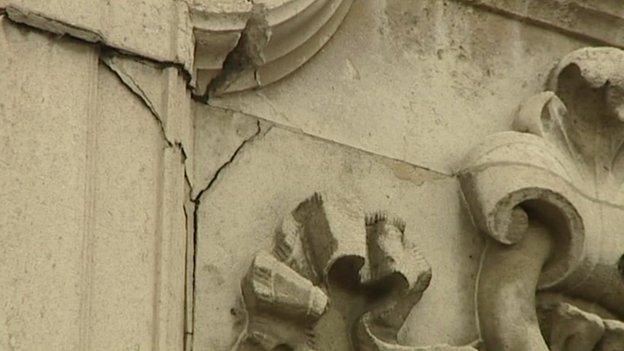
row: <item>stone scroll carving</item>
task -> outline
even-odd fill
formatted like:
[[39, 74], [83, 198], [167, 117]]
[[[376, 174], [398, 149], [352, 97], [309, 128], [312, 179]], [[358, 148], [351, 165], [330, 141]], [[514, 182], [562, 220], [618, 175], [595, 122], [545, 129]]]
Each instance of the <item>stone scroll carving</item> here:
[[286, 216], [277, 231], [272, 252], [262, 252], [256, 255], [242, 283], [243, 296], [248, 316], [246, 329], [235, 346], [234, 350], [301, 350], [424, 351], [428, 350], [451, 351], [476, 351], [471, 347], [434, 346], [422, 347], [398, 345], [397, 334], [414, 305], [418, 302], [430, 283], [431, 270], [427, 262], [414, 247], [407, 244], [404, 236], [405, 224], [401, 219], [378, 213], [366, 217], [346, 200], [315, 194], [297, 207], [291, 214]]
[[216, 3], [194, 0], [191, 7], [191, 14], [196, 42], [194, 75], [196, 79], [195, 95], [203, 95], [208, 93], [219, 95], [265, 86], [287, 76], [305, 63], [325, 45], [337, 30], [351, 7], [353, 0], [285, 0], [281, 1], [259, 0], [242, 0], [232, 1], [226, 5], [218, 0]]
[[620, 262], [624, 249], [624, 51], [612, 48], [584, 48], [565, 56], [554, 70], [546, 91], [529, 99], [518, 109], [513, 131], [495, 134], [486, 139], [470, 153], [459, 176], [463, 193], [476, 226], [489, 238], [483, 257], [477, 292], [478, 316], [482, 337], [488, 350], [532, 351], [539, 350], [624, 350], [624, 284]]

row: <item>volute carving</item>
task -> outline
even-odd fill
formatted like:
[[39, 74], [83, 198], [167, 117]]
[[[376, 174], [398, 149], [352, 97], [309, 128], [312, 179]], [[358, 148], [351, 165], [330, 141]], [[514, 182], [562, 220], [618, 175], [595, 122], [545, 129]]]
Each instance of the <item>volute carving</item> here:
[[[277, 231], [272, 252], [262, 252], [256, 255], [242, 284], [243, 297], [248, 316], [246, 329], [235, 346], [234, 350], [320, 350], [405, 351], [475, 351], [474, 347], [454, 347], [445, 345], [422, 347], [398, 345], [397, 334], [414, 305], [419, 301], [431, 281], [431, 269], [420, 253], [405, 241], [405, 222], [380, 212], [366, 217], [348, 200], [316, 194], [300, 204], [291, 214], [286, 216]], [[317, 328], [324, 318], [331, 318], [331, 309], [337, 310], [343, 323], [326, 323], [323, 331]]]
[[211, 94], [218, 95], [262, 87], [278, 80], [293, 72], [309, 60], [326, 44], [336, 31], [346, 16], [354, 0], [246, 0], [232, 1], [227, 7], [221, 2], [212, 3], [209, 1], [189, 0], [196, 42], [195, 46], [194, 75], [197, 95]]
[[624, 51], [612, 48], [586, 48], [568, 54], [555, 68], [546, 91], [529, 99], [518, 109], [513, 131], [495, 134], [485, 140], [470, 153], [459, 176], [462, 190], [475, 224], [488, 238], [478, 282], [477, 303], [478, 316], [482, 337], [488, 350], [532, 351], [539, 350], [624, 350], [624, 285], [621, 259], [624, 249], [624, 190], [624, 151]]

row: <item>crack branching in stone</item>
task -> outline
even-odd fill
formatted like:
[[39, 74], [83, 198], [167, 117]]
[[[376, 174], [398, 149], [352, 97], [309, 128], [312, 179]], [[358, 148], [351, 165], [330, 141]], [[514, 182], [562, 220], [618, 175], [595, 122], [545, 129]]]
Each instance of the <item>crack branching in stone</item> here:
[[[110, 49], [100, 51], [100, 60], [108, 69], [118, 77], [122, 84], [128, 88], [147, 108], [158, 124], [164, 140], [168, 147], [175, 147], [180, 149], [183, 157], [183, 161], [187, 161], [188, 155], [182, 142], [173, 140], [167, 133], [163, 121], [163, 117], [159, 114], [151, 100], [141, 87], [132, 77], [132, 75], [127, 73], [121, 66], [116, 64], [113, 59], [116, 54], [114, 50]], [[186, 168], [185, 166], [185, 178], [188, 184], [191, 185]], [[137, 62], [141, 63], [142, 59], [136, 58]], [[135, 58], [129, 57], [129, 59], [135, 59]]]
[[[144, 92], [139, 83], [134, 80], [131, 74], [127, 73], [121, 65], [116, 64], [115, 59], [115, 54], [108, 50], [101, 52], [100, 60], [113, 71], [130, 90], [141, 99], [159, 121], [164, 134], [163, 120], [157, 111], [154, 105], [145, 92]], [[166, 135], [165, 136], [169, 144], [173, 144]]]
[[124, 86], [130, 90], [147, 108], [156, 121], [167, 147], [178, 147], [186, 160], [186, 153], [181, 142], [173, 141], [168, 137], [161, 117], [157, 112], [149, 99], [145, 95], [139, 85], [134, 82], [130, 75], [126, 74], [119, 66], [112, 64], [101, 56], [101, 60], [110, 71], [115, 74]]
[[243, 141], [232, 154], [228, 160], [223, 164], [219, 168], [215, 173], [208, 183], [209, 184], [198, 192], [196, 197], [192, 200], [198, 204], [200, 200], [203, 193], [210, 189], [219, 176], [237, 157], [246, 146], [254, 141], [259, 138], [267, 134], [273, 126], [269, 125], [264, 131], [262, 127], [261, 120], [257, 119], [257, 128], [255, 133]]
[[[7, 8], [0, 8], [0, 17], [4, 17], [16, 25], [29, 27], [35, 30], [54, 33], [71, 37], [96, 46], [100, 53], [100, 60], [120, 81], [128, 89], [144, 104], [157, 123], [167, 147], [173, 147], [180, 150], [184, 165], [184, 178], [189, 190], [188, 201], [194, 203], [193, 213], [189, 213], [187, 207], [183, 206], [186, 224], [189, 220], [188, 215], [193, 215], [193, 232], [187, 235], [193, 237], [192, 280], [192, 290], [193, 301], [188, 302], [187, 308], [191, 309], [191, 316], [194, 325], [195, 316], [194, 305], [196, 286], [195, 282], [197, 249], [198, 225], [198, 211], [203, 193], [209, 190], [222, 173], [233, 162], [246, 146], [258, 138], [267, 134], [274, 125], [267, 123], [268, 127], [263, 130], [261, 120], [257, 118], [257, 130], [253, 135], [244, 140], [225, 163], [221, 165], [207, 185], [193, 198], [193, 186], [189, 176], [189, 171], [186, 166], [188, 155], [182, 143], [171, 139], [167, 134], [163, 120], [152, 102], [139, 83], [119, 65], [115, 64], [112, 59], [117, 54], [147, 64], [152, 64], [159, 68], [173, 67], [183, 74], [188, 85], [191, 80], [191, 76], [181, 64], [170, 62], [157, 61], [151, 58], [141, 56], [110, 45], [106, 42], [104, 37], [99, 33], [51, 18], [41, 14], [13, 7]], [[184, 334], [193, 334], [185, 329]]]
[[[119, 65], [115, 64], [113, 58], [117, 53], [112, 49], [108, 48], [105, 50], [100, 50], [100, 61], [115, 75], [126, 88], [144, 104], [158, 125], [162, 137], [168, 148], [175, 148], [180, 151], [182, 158], [183, 173], [185, 182], [189, 190], [187, 198], [183, 207], [183, 211], [185, 218], [186, 238], [193, 237], [193, 261], [192, 284], [193, 288], [192, 295], [195, 295], [194, 288], [195, 290], [194, 275], [195, 277], [196, 234], [195, 230], [196, 226], [196, 217], [193, 218], [193, 233], [188, 233], [189, 212], [186, 205], [187, 201], [194, 202], [192, 198], [193, 189], [193, 185], [189, 177], [189, 171], [187, 165], [188, 155], [182, 142], [174, 141], [167, 134], [162, 118], [151, 101], [138, 82], [133, 79], [131, 74], [129, 74]], [[188, 285], [190, 282], [185, 280], [185, 315], [187, 308], [190, 308], [192, 317], [194, 319], [193, 301], [186, 301]], [[187, 349], [186, 343], [189, 341], [186, 336], [188, 333], [185, 325], [183, 332], [184, 336], [185, 349]], [[191, 215], [196, 216], [197, 205], [195, 205], [194, 211]], [[185, 267], [185, 277], [188, 275], [186, 270], [190, 267]], [[141, 64], [150, 64], [153, 62], [149, 61]], [[185, 257], [189, 254], [185, 249]], [[143, 60], [140, 58], [132, 58], [130, 59]], [[188, 249], [188, 242], [186, 246]]]
[[273, 126], [274, 127], [305, 136], [325, 143], [334, 144], [341, 147], [353, 150], [375, 157], [380, 157], [389, 160], [408, 164], [419, 169], [445, 177], [457, 177], [457, 173], [450, 173], [416, 164], [408, 162], [403, 159], [393, 157], [383, 154], [360, 148], [332, 139], [307, 132], [301, 128], [295, 127], [270, 120], [245, 111], [240, 110], [229, 107], [215, 105], [209, 102], [201, 102], [213, 108], [225, 112], [242, 114], [264, 122]]
[[191, 309], [192, 326], [195, 326], [195, 314], [194, 303], [196, 299], [196, 281], [198, 237], [198, 214], [200, 207], [203, 194], [212, 188], [213, 185], [223, 173], [237, 158], [244, 150], [247, 147], [255, 141], [264, 136], [273, 128], [273, 125], [267, 123], [267, 128], [262, 129], [262, 122], [257, 119], [257, 128], [254, 134], [241, 142], [241, 143], [226, 162], [221, 165], [217, 170], [206, 186], [198, 192], [195, 198], [192, 197], [192, 187], [191, 190], [190, 201], [194, 203], [193, 224], [193, 256], [192, 260], [193, 264], [192, 271], [192, 291], [193, 299]]

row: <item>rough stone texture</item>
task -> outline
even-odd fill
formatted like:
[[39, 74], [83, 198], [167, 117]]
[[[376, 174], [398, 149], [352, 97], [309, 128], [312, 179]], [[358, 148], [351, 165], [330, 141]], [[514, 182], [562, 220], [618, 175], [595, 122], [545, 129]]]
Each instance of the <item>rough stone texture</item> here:
[[[240, 280], [246, 273], [255, 252], [271, 248], [274, 232], [282, 217], [313, 192], [321, 190], [354, 198], [362, 205], [363, 214], [385, 209], [405, 219], [407, 224], [406, 241], [417, 244], [423, 252], [435, 253], [427, 257], [432, 267], [433, 279], [430, 287], [400, 333], [400, 340], [405, 344], [466, 344], [477, 338], [473, 317], [473, 289], [481, 243], [456, 199], [458, 192], [456, 180], [403, 163], [376, 156], [280, 128], [263, 125], [261, 133], [246, 144], [199, 199], [197, 235], [194, 349], [225, 350], [232, 346], [244, 327], [244, 313], [240, 305]], [[320, 350], [329, 349], [328, 343], [341, 341], [341, 337], [329, 338], [339, 315], [335, 309], [325, 321], [321, 320], [315, 329], [325, 343], [319, 346]], [[201, 127], [211, 130], [224, 125], [222, 117], [208, 116]], [[336, 344], [329, 348], [338, 350], [347, 349], [344, 344]], [[443, 325], [445, 328], [427, 328], [431, 325]], [[229, 128], [237, 128], [234, 118]], [[206, 150], [197, 144], [196, 150]], [[351, 305], [359, 302], [346, 300]], [[441, 309], [446, 310], [444, 314], [437, 313]]]
[[[91, 114], [88, 104], [97, 90], [97, 54], [93, 48], [70, 40], [56, 40], [24, 28], [16, 28], [0, 17], [0, 50], [3, 58], [0, 62], [1, 87], [0, 102], [0, 137], [2, 148], [0, 156], [0, 207], [3, 213], [0, 219], [0, 319], [0, 349], [39, 349], [46, 344], [50, 349], [79, 348], [87, 304], [82, 291], [86, 290], [83, 237], [86, 223], [85, 181], [88, 171], [86, 155], [88, 130], [87, 117]], [[77, 71], [84, 72], [81, 76], [72, 73]]]
[[10, 8], [7, 12], [10, 18], [16, 21], [59, 34], [67, 34], [92, 42], [102, 42], [113, 47], [158, 61], [178, 63], [190, 69], [193, 51], [192, 33], [188, 13], [188, 7], [184, 1], [170, 0], [129, 1], [123, 0], [51, 0], [47, 1], [29, 0], [0, 0], [0, 8]]
[[220, 169], [230, 161], [245, 142], [260, 132], [259, 121], [253, 117], [239, 113], [227, 111], [196, 103], [194, 105], [194, 144], [196, 145], [193, 175], [196, 181], [192, 191], [192, 198], [196, 198], [202, 190], [206, 189], [215, 178]]
[[[534, 311], [525, 307], [535, 305], [535, 291], [550, 290], [583, 299], [607, 309], [620, 319], [624, 312], [624, 282], [619, 271], [618, 262], [624, 249], [624, 240], [614, 233], [621, 225], [622, 212], [621, 175], [622, 164], [621, 145], [624, 140], [623, 79], [624, 51], [613, 48], [582, 48], [566, 55], [554, 69], [548, 83], [548, 90], [529, 99], [518, 109], [513, 131], [495, 134], [479, 143], [468, 155], [464, 169], [459, 174], [463, 192], [477, 227], [493, 240], [484, 256], [477, 296], [479, 304], [478, 313], [484, 341], [489, 349], [499, 349], [509, 345], [519, 345], [513, 350], [568, 350], [568, 339], [575, 340], [574, 350], [593, 350], [605, 333], [601, 318], [590, 316], [576, 307], [564, 304], [554, 307], [556, 322], [542, 333]], [[515, 332], [519, 328], [526, 331], [526, 335]]]
[[83, 42], [14, 25], [1, 18], [0, 47], [1, 59], [0, 134], [3, 141], [0, 207], [6, 215], [0, 217], [0, 319], [5, 327], [0, 328], [0, 350], [52, 350], [175, 349], [182, 346], [183, 328], [185, 225], [183, 207], [185, 195], [184, 167], [181, 149], [170, 146], [164, 137], [162, 125], [146, 105], [106, 66], [99, 63], [99, 49]]
[[436, 1], [389, 0], [356, 2], [339, 30], [317, 56], [292, 75], [260, 90], [228, 95], [210, 100], [210, 104], [231, 108], [299, 129], [311, 134], [389, 157], [402, 160], [441, 172], [450, 173], [458, 169], [467, 146], [496, 131], [508, 130], [512, 120], [512, 112], [523, 100], [541, 90], [549, 72], [561, 56], [587, 44], [555, 32], [529, 25], [452, 1]]
[[[619, 234], [624, 222], [621, 189], [624, 106], [624, 51], [612, 48], [577, 48], [607, 43], [621, 47], [622, 2], [594, 0], [388, 0], [384, 1], [318, 0], [228, 0], [70, 1], [0, 0], [0, 170], [0, 350], [242, 350], [475, 351], [620, 351], [624, 349], [624, 241]], [[480, 145], [461, 163], [471, 146]]]
[[505, 1], [493, 0], [457, 0], [488, 10], [514, 18], [546, 27], [552, 30], [571, 34], [579, 37], [588, 38], [603, 45], [610, 46], [623, 47], [624, 43], [622, 39], [624, 19], [621, 2], [616, 1], [586, 0], [570, 1], [548, 0], [509, 0]]

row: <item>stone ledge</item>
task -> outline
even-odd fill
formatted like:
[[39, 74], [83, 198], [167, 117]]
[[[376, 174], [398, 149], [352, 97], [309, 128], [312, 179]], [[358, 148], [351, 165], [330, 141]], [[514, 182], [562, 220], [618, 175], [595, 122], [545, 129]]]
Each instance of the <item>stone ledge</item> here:
[[616, 1], [583, 0], [575, 1], [548, 0], [454, 0], [523, 21], [547, 27], [568, 34], [595, 41], [601, 44], [624, 48], [624, 3]]

